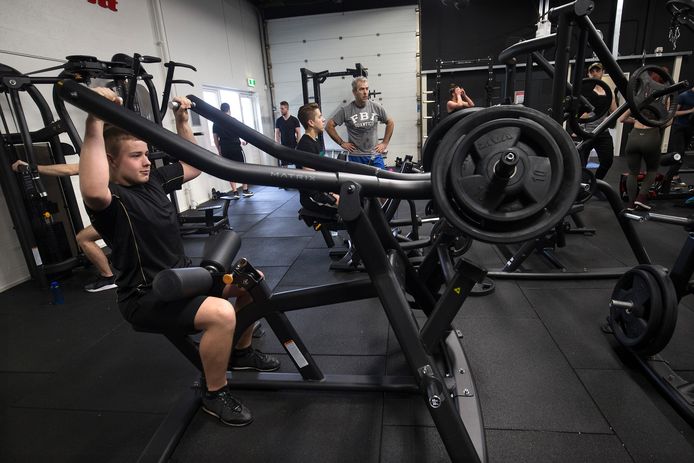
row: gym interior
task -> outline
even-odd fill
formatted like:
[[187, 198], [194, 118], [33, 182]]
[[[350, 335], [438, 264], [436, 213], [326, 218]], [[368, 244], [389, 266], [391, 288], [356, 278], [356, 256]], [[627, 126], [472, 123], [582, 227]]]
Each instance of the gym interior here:
[[[143, 0], [3, 0], [0, 5], [0, 348], [0, 461], [7, 462], [587, 462], [694, 462], [694, 246], [694, 121], [694, 0], [368, 1], [358, 0]], [[121, 176], [123, 165], [110, 153], [101, 121], [119, 128], [142, 150], [138, 180]], [[164, 315], [194, 306], [194, 326], [134, 323], [129, 301], [152, 297]], [[153, 185], [166, 205], [142, 211], [143, 224], [131, 222], [125, 194]], [[206, 325], [209, 304], [217, 304], [227, 331], [221, 344], [210, 343], [218, 325]], [[116, 225], [105, 219], [118, 203], [124, 207]], [[243, 351], [256, 356], [253, 365], [233, 357]], [[244, 159], [226, 156], [228, 139]], [[178, 261], [158, 252], [178, 249]], [[212, 388], [220, 370], [226, 386]]]

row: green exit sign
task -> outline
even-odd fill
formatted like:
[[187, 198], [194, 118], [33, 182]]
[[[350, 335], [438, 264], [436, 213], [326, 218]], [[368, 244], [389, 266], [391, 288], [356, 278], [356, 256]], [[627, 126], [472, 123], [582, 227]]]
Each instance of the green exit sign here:
[[248, 87], [255, 87], [256, 83], [256, 80], [252, 78], [247, 78], [247, 83]]

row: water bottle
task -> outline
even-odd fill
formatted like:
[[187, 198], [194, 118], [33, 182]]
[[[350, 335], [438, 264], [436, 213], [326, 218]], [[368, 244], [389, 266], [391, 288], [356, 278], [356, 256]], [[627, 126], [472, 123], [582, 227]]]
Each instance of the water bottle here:
[[52, 305], [64, 304], [64, 297], [60, 286], [57, 281], [50, 282], [50, 289], [52, 297]]

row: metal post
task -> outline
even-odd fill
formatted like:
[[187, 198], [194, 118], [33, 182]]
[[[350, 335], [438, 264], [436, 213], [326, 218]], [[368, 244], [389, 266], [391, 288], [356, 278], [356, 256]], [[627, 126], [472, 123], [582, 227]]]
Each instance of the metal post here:
[[570, 47], [570, 40], [573, 26], [573, 22], [568, 16], [568, 14], [561, 14], [558, 19], [557, 32], [557, 37], [555, 61], [555, 72], [552, 89], [552, 104], [550, 116], [556, 121], [561, 124], [564, 120], [564, 104], [566, 95], [567, 81]]

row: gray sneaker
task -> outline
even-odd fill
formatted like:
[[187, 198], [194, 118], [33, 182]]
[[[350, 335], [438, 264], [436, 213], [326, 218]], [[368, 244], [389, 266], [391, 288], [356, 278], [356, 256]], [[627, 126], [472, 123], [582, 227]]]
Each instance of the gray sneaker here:
[[205, 393], [202, 399], [202, 410], [207, 413], [218, 418], [224, 425], [237, 427], [249, 425], [253, 420], [251, 413], [240, 401], [231, 395], [228, 385], [218, 391]]
[[251, 191], [247, 189], [245, 190], [243, 190], [243, 196], [244, 198], [251, 197], [255, 194]]

